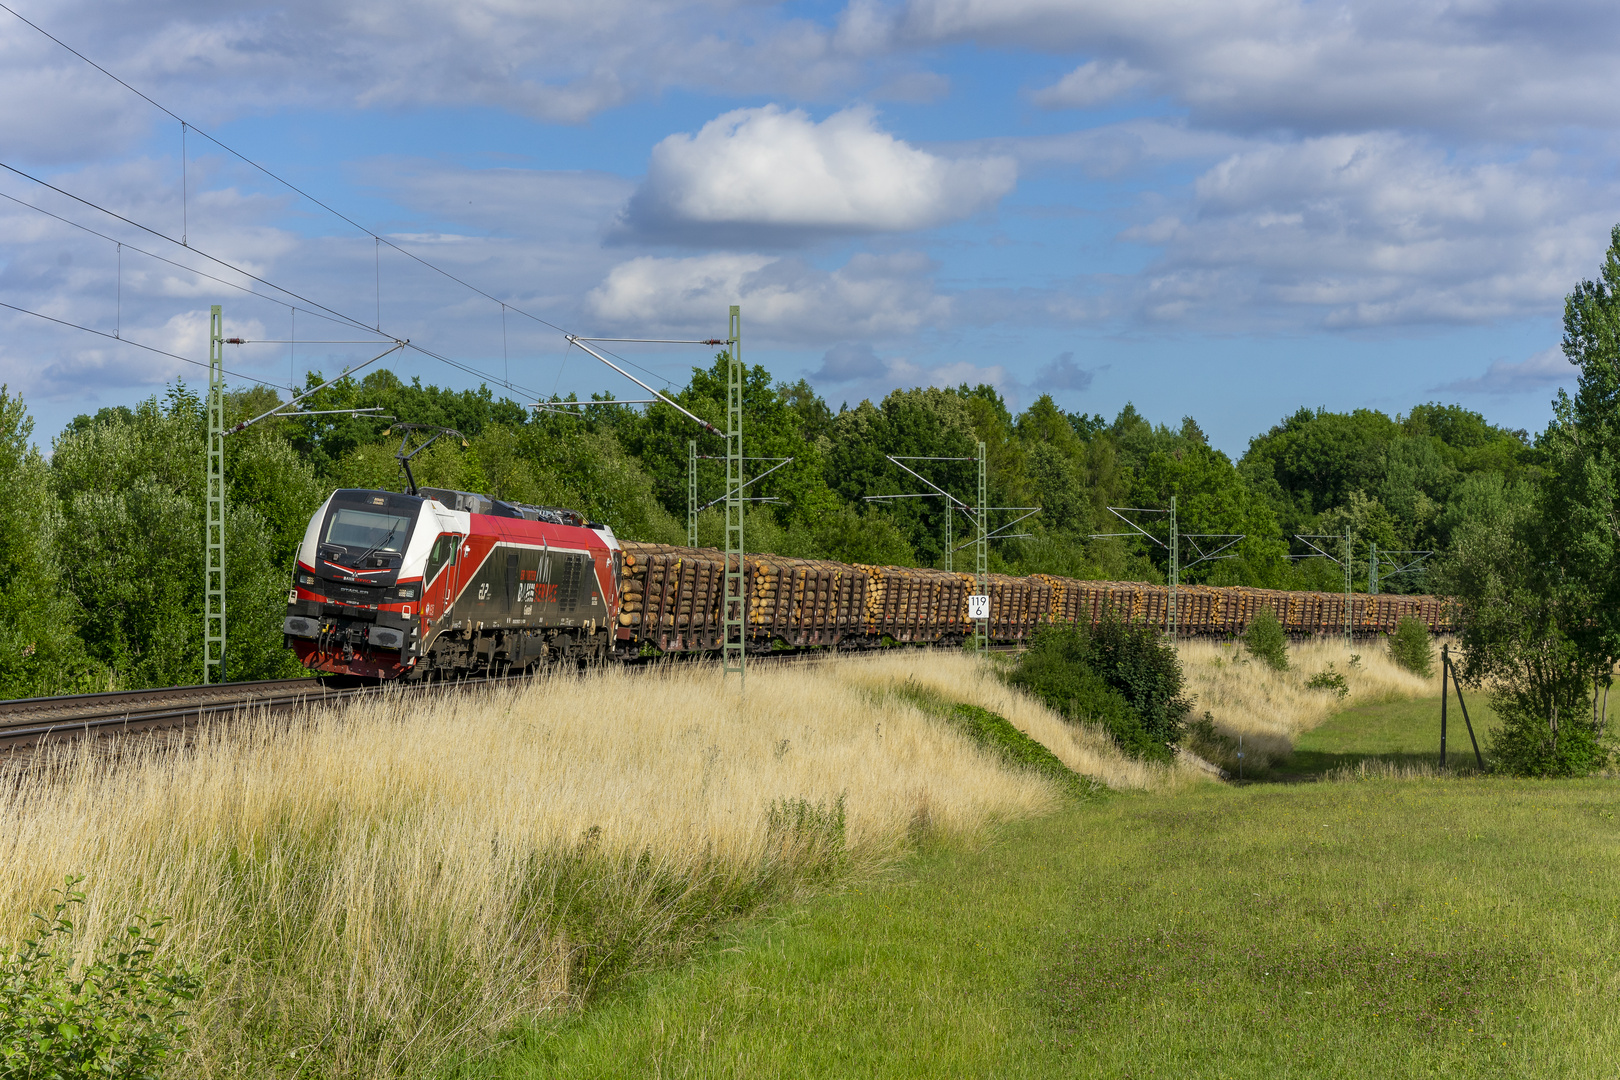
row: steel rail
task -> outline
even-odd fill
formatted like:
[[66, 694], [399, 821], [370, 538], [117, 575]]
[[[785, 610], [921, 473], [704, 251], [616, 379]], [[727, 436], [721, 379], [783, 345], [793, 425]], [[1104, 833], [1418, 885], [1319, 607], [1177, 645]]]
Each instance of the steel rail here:
[[[528, 672], [494, 677], [461, 679], [405, 685], [396, 682], [335, 688], [314, 677], [221, 684], [184, 686], [0, 701], [0, 764], [21, 762], [26, 754], [51, 743], [193, 729], [208, 721], [228, 719], [250, 712], [275, 713], [310, 707], [330, 707], [389, 692], [418, 693], [482, 688], [535, 677], [539, 673]], [[769, 661], [800, 662], [832, 659], [832, 654], [820, 648], [756, 657]], [[663, 657], [659, 660], [699, 661], [710, 658], [706, 653], [692, 656]]]
[[0, 701], [0, 755], [14, 755], [47, 742], [125, 732], [161, 730], [256, 708], [278, 711], [307, 705], [334, 704], [375, 688], [338, 689], [311, 678], [208, 685]]

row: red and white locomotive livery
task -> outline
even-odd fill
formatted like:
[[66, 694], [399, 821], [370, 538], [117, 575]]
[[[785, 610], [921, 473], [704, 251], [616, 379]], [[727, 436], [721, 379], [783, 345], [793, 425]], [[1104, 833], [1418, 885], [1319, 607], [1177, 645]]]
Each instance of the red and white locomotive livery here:
[[311, 519], [300, 549], [284, 629], [287, 643], [306, 666], [320, 672], [374, 679], [416, 680], [524, 670], [552, 662], [596, 660], [608, 654], [619, 606], [620, 545], [608, 526], [588, 522], [575, 511], [505, 502], [465, 492], [420, 487], [415, 494], [349, 489], [337, 490]]

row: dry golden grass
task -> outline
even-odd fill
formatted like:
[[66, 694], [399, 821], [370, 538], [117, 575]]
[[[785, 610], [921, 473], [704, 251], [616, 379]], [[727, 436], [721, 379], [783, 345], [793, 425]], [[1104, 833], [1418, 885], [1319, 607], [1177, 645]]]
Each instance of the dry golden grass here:
[[884, 863], [923, 831], [971, 838], [992, 821], [1045, 812], [1061, 799], [1048, 781], [1004, 768], [952, 729], [885, 690], [908, 678], [1007, 714], [1065, 758], [1121, 787], [1151, 784], [1089, 732], [1076, 735], [1049, 714], [1003, 689], [980, 662], [946, 654], [909, 653], [902, 657], [754, 668], [742, 700], [711, 666], [612, 672], [429, 697], [389, 697], [295, 720], [252, 719], [208, 731], [189, 747], [128, 752], [114, 762], [76, 751], [0, 790], [0, 939], [15, 939], [68, 873], [89, 875], [81, 941], [94, 944], [142, 907], [172, 916], [165, 954], [207, 973], [193, 1050], [177, 1074], [202, 1077], [277, 1072], [341, 1076], [424, 1075], [456, 1050], [489, 1045], [514, 1019], [574, 1002], [601, 973], [666, 960], [718, 918], [829, 877]]
[[[1241, 645], [1196, 641], [1179, 644], [1188, 690], [1195, 700], [1193, 718], [1209, 713], [1218, 739], [1191, 739], [1197, 753], [1228, 768], [1235, 768], [1235, 744], [1241, 734], [1246, 760], [1257, 766], [1287, 758], [1296, 737], [1348, 706], [1439, 695], [1438, 650], [1434, 676], [1426, 680], [1393, 663], [1380, 642], [1366, 642], [1349, 649], [1342, 640], [1322, 639], [1289, 645], [1290, 669], [1281, 673], [1248, 655]], [[1335, 692], [1307, 687], [1308, 680], [1330, 667], [1344, 676], [1350, 693], [1342, 698]]]

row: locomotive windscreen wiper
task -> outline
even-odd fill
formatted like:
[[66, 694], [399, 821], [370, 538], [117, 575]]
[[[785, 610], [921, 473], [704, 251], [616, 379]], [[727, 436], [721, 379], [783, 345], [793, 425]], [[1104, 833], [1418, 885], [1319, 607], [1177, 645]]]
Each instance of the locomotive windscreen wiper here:
[[359, 556], [356, 560], [356, 565], [362, 563], [378, 551], [384, 549], [398, 531], [399, 527], [397, 523], [400, 519], [394, 519], [396, 523], [390, 530], [386, 536], [374, 546]]

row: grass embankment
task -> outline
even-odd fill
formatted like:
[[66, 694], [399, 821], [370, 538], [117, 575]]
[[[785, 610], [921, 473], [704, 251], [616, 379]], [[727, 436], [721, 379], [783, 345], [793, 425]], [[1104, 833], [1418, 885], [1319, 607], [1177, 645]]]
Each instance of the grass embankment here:
[[1615, 1076], [1620, 1055], [1620, 788], [1608, 781], [1453, 780], [1233, 787], [1202, 784], [1170, 795], [1112, 799], [1006, 827], [999, 842], [976, 849], [937, 847], [880, 886], [862, 885], [749, 926], [693, 967], [639, 979], [585, 1015], [542, 1028], [482, 1077], [795, 1076], [1552, 1077]]
[[1073, 726], [1007, 692], [986, 665], [957, 653], [907, 655], [755, 668], [742, 701], [712, 667], [605, 673], [422, 699], [380, 699], [304, 720], [247, 722], [205, 733], [191, 748], [129, 751], [114, 762], [75, 753], [0, 789], [0, 940], [16, 940], [68, 873], [85, 873], [90, 902], [79, 931], [86, 950], [142, 907], [172, 916], [164, 954], [204, 974], [192, 1052], [176, 1075], [423, 1076], [457, 1053], [479, 1054], [519, 1020], [568, 1009], [621, 973], [675, 960], [725, 921], [816, 885], [866, 876], [929, 839], [967, 843], [996, 823], [1048, 812], [1068, 801], [1062, 784], [985, 746], [982, 730], [936, 717], [907, 698], [920, 692], [997, 711], [1067, 761], [1117, 787], [1149, 787], [1172, 775], [1125, 761], [1101, 734]]
[[[1289, 650], [1290, 668], [1282, 672], [1248, 656], [1240, 644], [1219, 644], [1202, 640], [1179, 645], [1189, 694], [1195, 700], [1191, 719], [1196, 722], [1208, 712], [1212, 730], [1200, 733], [1196, 727], [1187, 744], [1195, 753], [1236, 775], [1240, 746], [1247, 771], [1263, 770], [1288, 760], [1301, 736], [1350, 706], [1364, 707], [1431, 697], [1438, 701], [1440, 690], [1438, 673], [1427, 680], [1393, 663], [1381, 642], [1358, 643], [1353, 650], [1340, 641], [1326, 639], [1293, 644]], [[1331, 671], [1343, 677], [1347, 695], [1307, 686], [1312, 677]]]

